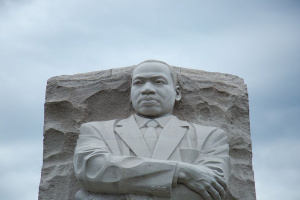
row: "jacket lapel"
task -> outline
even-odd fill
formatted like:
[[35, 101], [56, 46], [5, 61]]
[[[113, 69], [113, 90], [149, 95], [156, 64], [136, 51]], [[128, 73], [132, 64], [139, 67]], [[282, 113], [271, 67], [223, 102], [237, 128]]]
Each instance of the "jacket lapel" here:
[[134, 118], [134, 116], [132, 116], [128, 118], [120, 121], [116, 124], [115, 130], [116, 132], [120, 137], [129, 147], [136, 155], [140, 157], [151, 158], [151, 153], [148, 148], [140, 131], [136, 122]]
[[174, 116], [166, 125], [162, 131], [158, 140], [152, 156], [152, 158], [156, 159], [167, 160], [178, 145], [181, 140], [189, 128], [189, 124], [187, 122], [179, 120], [178, 118]]

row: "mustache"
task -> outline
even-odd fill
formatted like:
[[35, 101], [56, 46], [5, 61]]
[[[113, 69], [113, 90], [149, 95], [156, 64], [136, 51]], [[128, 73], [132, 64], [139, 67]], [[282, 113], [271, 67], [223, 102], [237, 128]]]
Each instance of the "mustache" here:
[[158, 98], [154, 96], [144, 96], [146, 97], [141, 97], [138, 101], [139, 104], [141, 101], [147, 101], [154, 100], [158, 101]]

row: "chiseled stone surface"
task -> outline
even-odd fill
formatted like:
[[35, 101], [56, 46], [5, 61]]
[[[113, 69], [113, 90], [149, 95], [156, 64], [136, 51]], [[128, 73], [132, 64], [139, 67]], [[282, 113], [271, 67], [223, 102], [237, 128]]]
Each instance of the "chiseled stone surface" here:
[[[81, 124], [90, 121], [101, 121], [113, 119], [123, 119], [134, 113], [129, 100], [130, 94], [130, 77], [133, 67], [116, 69], [65, 76], [54, 77], [48, 80], [46, 95], [45, 109], [43, 165], [39, 193], [39, 199], [43, 200], [54, 199], [73, 199], [75, 193], [79, 188], [73, 169], [73, 155]], [[247, 88], [242, 79], [232, 75], [181, 68], [176, 68], [182, 93], [182, 100], [175, 105], [174, 113], [179, 119], [205, 125], [219, 127], [226, 131], [229, 140], [230, 150], [231, 174], [229, 180], [229, 190], [226, 199], [231, 200], [237, 199], [246, 200], [256, 200], [252, 164], [252, 150], [250, 134], [249, 111]]]

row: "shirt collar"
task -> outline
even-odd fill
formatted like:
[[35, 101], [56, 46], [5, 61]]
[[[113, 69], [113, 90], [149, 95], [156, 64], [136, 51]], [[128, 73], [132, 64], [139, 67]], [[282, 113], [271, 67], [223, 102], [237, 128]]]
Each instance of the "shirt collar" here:
[[173, 115], [169, 115], [157, 118], [147, 118], [140, 116], [136, 114], [134, 116], [135, 118], [139, 128], [141, 128], [145, 126], [145, 124], [152, 120], [154, 120], [158, 123], [160, 127], [164, 128], [168, 122], [172, 117], [174, 117]]

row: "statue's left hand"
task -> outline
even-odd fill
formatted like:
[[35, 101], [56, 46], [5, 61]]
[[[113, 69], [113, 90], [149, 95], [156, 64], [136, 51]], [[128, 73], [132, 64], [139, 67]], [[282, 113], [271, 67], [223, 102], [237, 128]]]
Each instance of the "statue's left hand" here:
[[179, 166], [178, 183], [184, 184], [185, 185], [192, 190], [198, 193], [206, 200], [221, 200], [225, 198], [225, 192], [227, 185], [225, 181], [221, 178], [216, 175], [212, 172], [203, 167], [180, 162], [178, 165]]

